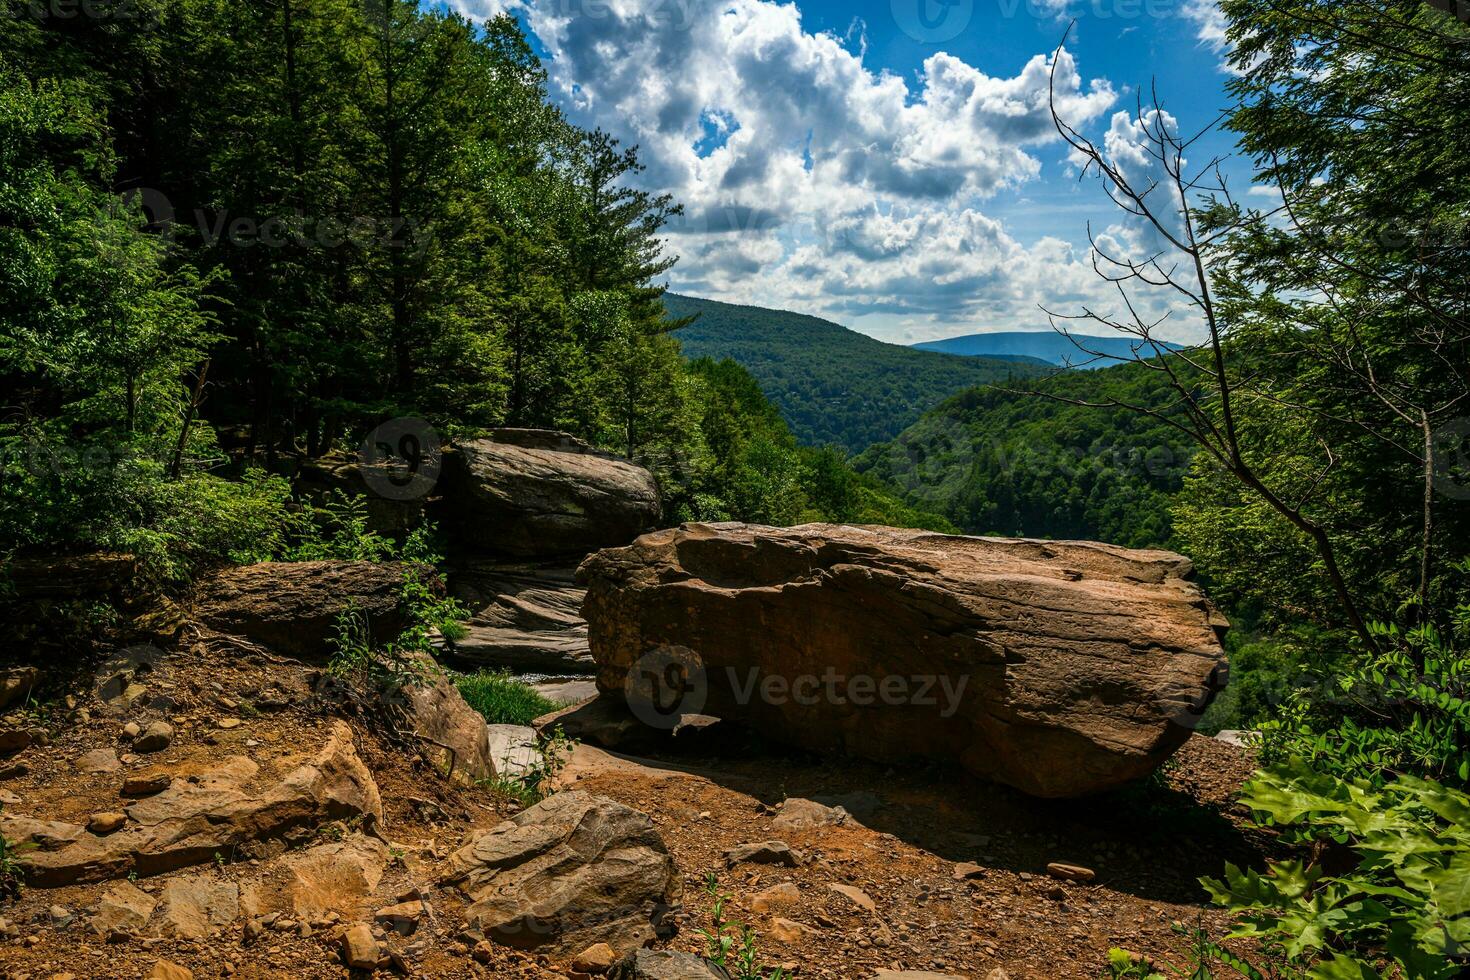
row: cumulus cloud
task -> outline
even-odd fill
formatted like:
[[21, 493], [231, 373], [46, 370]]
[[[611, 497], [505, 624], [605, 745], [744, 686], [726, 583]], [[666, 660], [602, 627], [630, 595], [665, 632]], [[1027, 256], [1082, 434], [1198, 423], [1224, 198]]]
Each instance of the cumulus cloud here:
[[701, 295], [847, 318], [877, 315], [894, 330], [922, 337], [954, 331], [954, 325], [1037, 326], [1039, 302], [1057, 303], [1098, 290], [1090, 263], [1064, 242], [1048, 238], [1026, 248], [982, 210], [995, 193], [1036, 180], [1043, 170], [1038, 148], [1058, 141], [1047, 103], [1053, 72], [1060, 114], [1081, 127], [1105, 117], [1118, 97], [1107, 79], [1086, 80], [1070, 51], [1034, 55], [1015, 76], [996, 76], [943, 51], [930, 56], [912, 78], [865, 65], [862, 39], [806, 31], [796, 4], [757, 0], [491, 0], [489, 0], [457, 0], [462, 12], [478, 17], [511, 8], [545, 47], [553, 94], [580, 125], [600, 127], [641, 148], [647, 185], [683, 201], [687, 214], [669, 229], [671, 248], [682, 257], [672, 274], [673, 287]]

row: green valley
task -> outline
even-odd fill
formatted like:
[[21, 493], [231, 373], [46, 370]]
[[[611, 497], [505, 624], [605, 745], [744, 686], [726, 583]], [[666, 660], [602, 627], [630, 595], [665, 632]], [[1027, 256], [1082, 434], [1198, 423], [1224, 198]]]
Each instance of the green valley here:
[[811, 445], [834, 444], [857, 453], [874, 443], [891, 439], [946, 397], [971, 386], [1034, 376], [1052, 369], [1028, 360], [961, 357], [887, 344], [831, 322], [812, 316], [668, 294], [662, 299], [671, 318], [699, 317], [675, 333], [687, 357], [730, 358], [750, 371], [782, 413], [800, 442]]

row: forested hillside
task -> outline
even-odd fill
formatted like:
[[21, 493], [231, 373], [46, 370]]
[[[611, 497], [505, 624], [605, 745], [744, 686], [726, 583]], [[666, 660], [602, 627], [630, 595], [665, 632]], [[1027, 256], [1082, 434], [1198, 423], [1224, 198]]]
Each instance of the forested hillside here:
[[899, 487], [915, 504], [942, 514], [969, 533], [1100, 540], [1137, 547], [1164, 547], [1172, 544], [1171, 496], [1180, 490], [1194, 452], [1193, 444], [1164, 420], [1118, 408], [1106, 410], [1078, 405], [1116, 400], [1167, 411], [1173, 397], [1164, 377], [1143, 365], [1127, 364], [1093, 372], [1063, 372], [1012, 387], [973, 388], [946, 400], [890, 442], [872, 447], [854, 459], [855, 468]]
[[783, 311], [735, 305], [670, 294], [663, 299], [671, 316], [699, 318], [675, 333], [686, 355], [733, 359], [749, 370], [781, 411], [801, 443], [812, 445], [836, 444], [852, 453], [894, 437], [926, 410], [965, 387], [1016, 377], [1028, 377], [1047, 369], [1021, 361], [941, 355], [881, 342], [823, 319]]

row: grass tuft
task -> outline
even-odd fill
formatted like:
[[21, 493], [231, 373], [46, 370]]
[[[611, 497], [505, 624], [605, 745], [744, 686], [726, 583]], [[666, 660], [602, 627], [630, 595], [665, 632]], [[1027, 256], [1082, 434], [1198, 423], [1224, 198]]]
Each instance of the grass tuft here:
[[529, 685], [516, 679], [507, 672], [482, 671], [475, 674], [459, 676], [456, 680], [457, 686], [468, 704], [485, 717], [488, 723], [527, 725], [534, 719], [563, 706], [543, 696]]

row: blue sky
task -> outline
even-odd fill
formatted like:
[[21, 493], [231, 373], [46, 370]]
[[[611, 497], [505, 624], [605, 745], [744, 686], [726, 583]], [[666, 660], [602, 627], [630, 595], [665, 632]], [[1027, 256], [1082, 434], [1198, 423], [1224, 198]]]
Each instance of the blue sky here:
[[[669, 278], [677, 292], [823, 315], [882, 339], [902, 343], [994, 329], [1047, 329], [1040, 305], [1066, 311], [1087, 303], [1107, 309], [1114, 294], [1091, 273], [1086, 224], [1120, 248], [1142, 248], [1146, 235], [1111, 209], [1095, 180], [1081, 182], [1052, 126], [1045, 102], [1053, 52], [1073, 19], [1076, 27], [1055, 65], [1061, 111], [1086, 134], [1125, 156], [1133, 139], [1137, 92], [1155, 85], [1179, 130], [1191, 132], [1215, 118], [1226, 102], [1218, 13], [1209, 0], [812, 0], [452, 0], [460, 12], [477, 17], [507, 9], [519, 18], [545, 56], [553, 96], [579, 125], [598, 126], [641, 148], [649, 189], [672, 192], [689, 213], [669, 234], [669, 248], [682, 257]], [[1189, 340], [1193, 328], [1185, 312], [1176, 310], [1164, 337]], [[1223, 134], [1199, 145], [1193, 159], [1231, 149]], [[1166, 296], [1139, 299], [1152, 316], [1170, 312]], [[1243, 162], [1231, 167], [1241, 180], [1249, 174]]]

